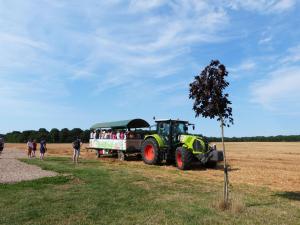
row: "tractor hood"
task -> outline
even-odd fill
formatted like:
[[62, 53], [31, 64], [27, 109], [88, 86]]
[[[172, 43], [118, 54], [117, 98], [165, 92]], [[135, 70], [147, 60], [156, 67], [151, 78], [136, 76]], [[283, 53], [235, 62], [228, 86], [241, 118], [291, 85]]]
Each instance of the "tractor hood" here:
[[180, 143], [182, 143], [185, 148], [192, 150], [193, 153], [196, 154], [204, 153], [208, 151], [208, 145], [204, 139], [205, 138], [199, 137], [201, 136], [191, 135], [179, 135], [179, 139]]

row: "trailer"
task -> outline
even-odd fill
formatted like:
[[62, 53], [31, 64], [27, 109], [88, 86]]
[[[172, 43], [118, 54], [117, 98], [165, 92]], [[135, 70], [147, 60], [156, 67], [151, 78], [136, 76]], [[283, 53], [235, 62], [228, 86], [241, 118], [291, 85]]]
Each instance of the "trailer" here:
[[119, 160], [124, 160], [129, 154], [136, 153], [141, 153], [141, 147], [144, 137], [145, 133], [150, 133], [146, 130], [149, 130], [150, 126], [147, 121], [138, 118], [136, 119], [126, 120], [111, 122], [98, 123], [94, 124], [91, 128], [91, 133], [89, 143], [89, 149], [95, 150], [97, 157], [101, 157], [103, 155], [118, 155]]

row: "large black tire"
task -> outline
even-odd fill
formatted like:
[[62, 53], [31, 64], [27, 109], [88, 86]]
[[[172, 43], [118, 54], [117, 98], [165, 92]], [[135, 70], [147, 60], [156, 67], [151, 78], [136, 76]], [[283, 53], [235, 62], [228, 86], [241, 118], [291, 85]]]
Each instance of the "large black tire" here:
[[181, 170], [187, 170], [191, 168], [191, 165], [194, 157], [191, 151], [188, 150], [182, 147], [178, 147], [176, 150], [175, 156], [176, 162], [176, 166]]
[[144, 163], [152, 165], [156, 165], [161, 163], [162, 159], [161, 154], [157, 141], [153, 138], [147, 138], [142, 144], [141, 148], [141, 152]]

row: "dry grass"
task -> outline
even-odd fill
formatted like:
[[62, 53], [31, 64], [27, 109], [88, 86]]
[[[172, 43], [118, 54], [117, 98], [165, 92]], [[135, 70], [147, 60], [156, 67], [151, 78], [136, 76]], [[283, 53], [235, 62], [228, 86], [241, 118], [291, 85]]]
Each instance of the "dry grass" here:
[[212, 204], [212, 206], [217, 209], [223, 211], [229, 211], [233, 213], [234, 214], [238, 214], [243, 212], [246, 208], [243, 198], [241, 196], [233, 195], [235, 196], [230, 196], [228, 203], [225, 202], [223, 196], [224, 195], [218, 194], [216, 197], [215, 201]]
[[[247, 184], [268, 187], [274, 190], [287, 191], [300, 191], [300, 143], [275, 143], [243, 142], [241, 143], [226, 143], [226, 150], [228, 159], [231, 169], [229, 176], [231, 184]], [[115, 159], [109, 158], [101, 158], [102, 161], [112, 168], [118, 166], [134, 167], [134, 169], [146, 175], [153, 176], [153, 179], [159, 179], [160, 177], [167, 176], [172, 180], [168, 171], [172, 170], [175, 172], [172, 175], [174, 179], [179, 176], [183, 176], [187, 179], [199, 179], [199, 177], [205, 178], [209, 180], [214, 180], [223, 181], [223, 175], [222, 166], [218, 169], [211, 169], [195, 168], [194, 170], [182, 172], [171, 166], [160, 166], [160, 174], [153, 174], [152, 171], [149, 172], [146, 165], [141, 161], [137, 161], [119, 162]], [[47, 154], [53, 156], [61, 155], [71, 157], [72, 153], [72, 148], [71, 144], [48, 144], [48, 150]], [[88, 145], [84, 145], [81, 155], [83, 158], [96, 159], [95, 153], [84, 149]], [[6, 147], [11, 148], [25, 149], [25, 144], [7, 144]], [[216, 144], [220, 148], [220, 142]]]

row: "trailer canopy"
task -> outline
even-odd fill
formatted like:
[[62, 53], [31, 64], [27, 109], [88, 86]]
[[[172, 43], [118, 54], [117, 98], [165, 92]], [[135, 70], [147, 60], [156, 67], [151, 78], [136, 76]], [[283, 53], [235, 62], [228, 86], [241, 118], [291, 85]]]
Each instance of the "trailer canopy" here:
[[150, 126], [147, 121], [146, 121], [142, 119], [133, 119], [131, 120], [126, 120], [110, 122], [98, 123], [94, 124], [91, 128], [92, 129], [109, 128], [116, 129], [141, 128], [149, 127]]

